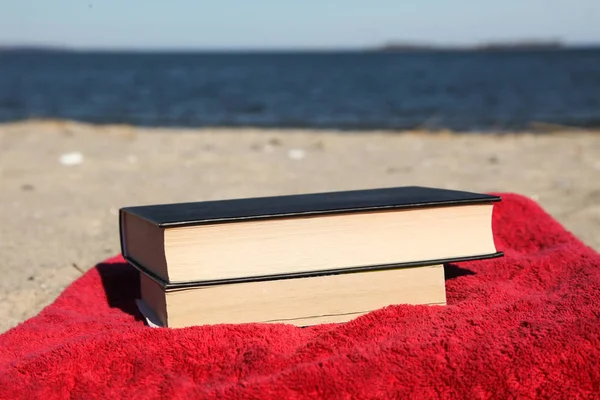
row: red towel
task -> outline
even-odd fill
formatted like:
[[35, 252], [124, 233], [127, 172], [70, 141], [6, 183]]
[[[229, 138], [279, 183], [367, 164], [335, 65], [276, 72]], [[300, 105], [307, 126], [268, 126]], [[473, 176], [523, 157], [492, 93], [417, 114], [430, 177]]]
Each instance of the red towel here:
[[77, 280], [52, 304], [35, 317], [0, 336], [0, 399], [36, 398], [177, 399], [202, 398], [427, 398], [592, 398], [600, 395], [600, 256], [570, 234], [533, 202], [518, 195], [504, 194], [494, 213], [493, 223], [497, 247], [506, 253], [504, 258], [447, 266], [448, 307], [393, 305], [345, 324], [301, 328], [285, 325], [256, 324], [208, 326], [180, 329], [152, 328], [146, 327], [133, 302], [138, 294], [136, 272], [117, 257], [102, 263]]

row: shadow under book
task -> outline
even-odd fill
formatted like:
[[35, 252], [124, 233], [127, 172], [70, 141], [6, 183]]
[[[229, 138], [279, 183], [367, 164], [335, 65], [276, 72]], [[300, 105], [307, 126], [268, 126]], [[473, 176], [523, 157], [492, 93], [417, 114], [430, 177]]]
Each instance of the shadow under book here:
[[399, 187], [377, 189], [129, 207], [120, 209], [120, 230], [122, 253], [126, 260], [140, 270], [141, 308], [157, 325], [172, 328], [221, 323], [287, 323], [301, 326], [348, 321], [368, 312], [393, 304], [446, 305], [446, 297], [443, 264], [501, 256], [494, 244], [492, 225], [493, 206], [501, 198], [485, 194], [423, 187]]

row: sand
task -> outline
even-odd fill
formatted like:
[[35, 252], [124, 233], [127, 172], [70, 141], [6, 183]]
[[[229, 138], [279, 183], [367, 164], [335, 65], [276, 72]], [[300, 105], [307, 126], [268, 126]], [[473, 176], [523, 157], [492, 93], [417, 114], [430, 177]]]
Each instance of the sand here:
[[295, 130], [229, 129], [153, 129], [124, 126], [96, 126], [64, 121], [29, 121], [0, 126], [0, 275], [0, 333], [37, 313], [54, 299], [72, 281], [100, 261], [119, 252], [117, 211], [120, 207], [141, 204], [188, 201], [409, 185], [419, 185], [477, 191], [517, 192], [532, 198], [588, 245], [600, 251], [600, 132], [556, 130], [550, 134], [476, 134], [409, 132], [350, 132]]

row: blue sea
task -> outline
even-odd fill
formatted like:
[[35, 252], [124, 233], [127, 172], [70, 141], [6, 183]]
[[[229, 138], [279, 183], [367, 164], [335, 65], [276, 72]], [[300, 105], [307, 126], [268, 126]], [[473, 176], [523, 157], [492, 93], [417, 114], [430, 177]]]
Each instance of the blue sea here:
[[124, 53], [9, 51], [0, 52], [0, 122], [37, 118], [68, 119], [96, 123], [122, 123], [135, 125], [193, 127], [220, 126], [293, 127], [347, 129], [447, 129], [473, 131], [522, 130], [540, 123], [585, 127], [600, 127], [600, 49], [580, 49], [521, 51], [467, 51], [284, 53]]

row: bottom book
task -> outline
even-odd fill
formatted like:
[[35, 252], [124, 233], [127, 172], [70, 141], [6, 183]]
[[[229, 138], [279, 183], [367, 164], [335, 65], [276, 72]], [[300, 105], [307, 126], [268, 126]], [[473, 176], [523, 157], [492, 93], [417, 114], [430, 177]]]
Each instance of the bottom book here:
[[177, 328], [202, 325], [248, 323], [285, 323], [300, 326], [347, 322], [359, 316], [386, 306], [401, 304], [424, 305], [446, 305], [445, 279], [443, 265], [404, 268], [287, 279], [283, 279], [170, 289], [166, 289], [144, 274], [140, 272], [141, 297], [138, 301], [138, 306], [150, 326]]

